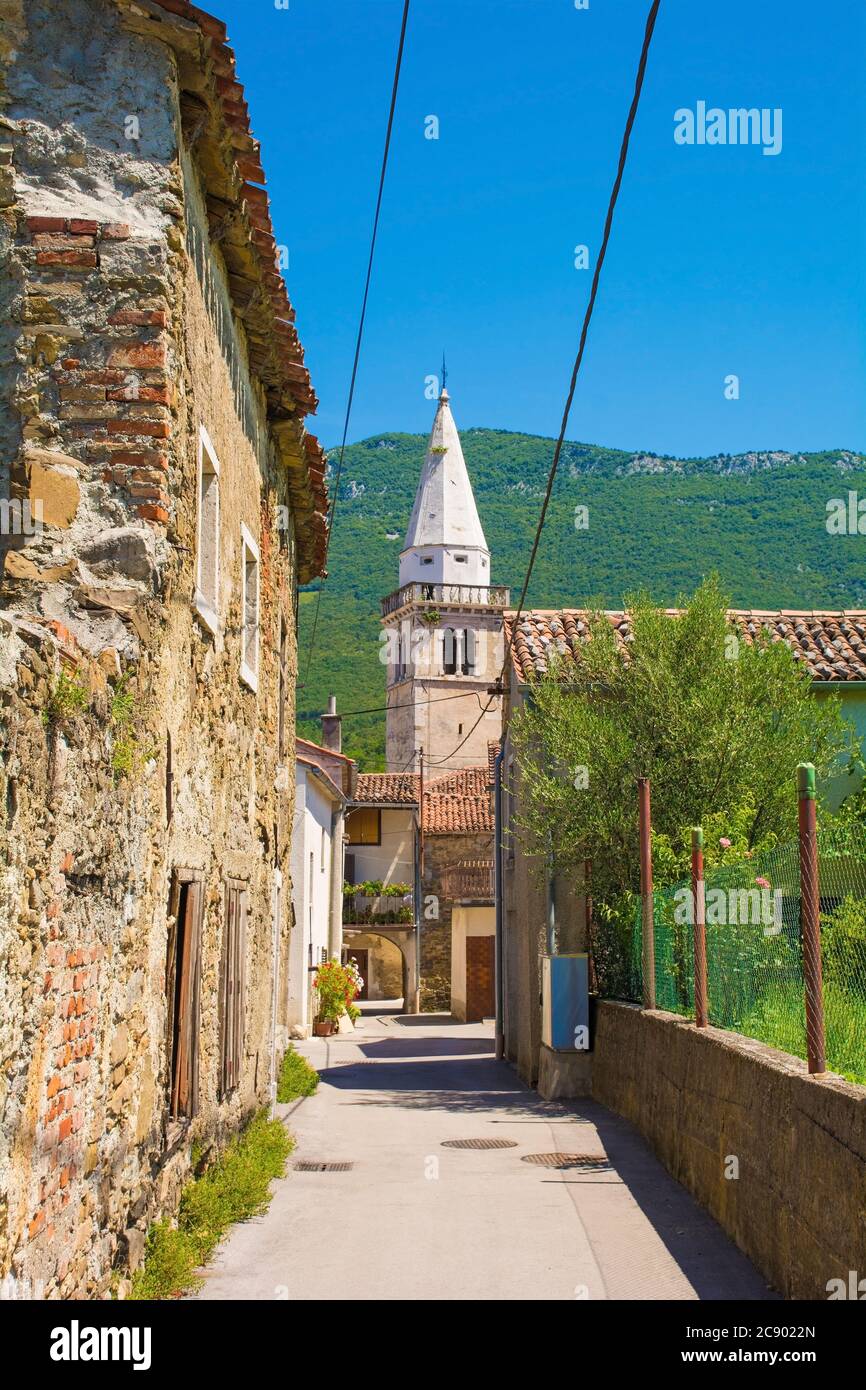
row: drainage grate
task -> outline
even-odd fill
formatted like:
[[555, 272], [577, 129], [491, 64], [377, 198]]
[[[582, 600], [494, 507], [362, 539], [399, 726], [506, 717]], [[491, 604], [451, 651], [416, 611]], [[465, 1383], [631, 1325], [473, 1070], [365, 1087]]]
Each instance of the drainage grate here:
[[311, 1172], [344, 1172], [353, 1169], [353, 1161], [325, 1161], [301, 1160], [294, 1164], [294, 1171]]
[[442, 1146], [460, 1149], [481, 1150], [505, 1149], [518, 1146], [515, 1141], [493, 1138], [474, 1138], [470, 1139], [461, 1139], [442, 1141]]
[[522, 1156], [522, 1161], [554, 1169], [580, 1169], [597, 1171], [612, 1169], [608, 1158], [585, 1154], [553, 1153], [533, 1153]]

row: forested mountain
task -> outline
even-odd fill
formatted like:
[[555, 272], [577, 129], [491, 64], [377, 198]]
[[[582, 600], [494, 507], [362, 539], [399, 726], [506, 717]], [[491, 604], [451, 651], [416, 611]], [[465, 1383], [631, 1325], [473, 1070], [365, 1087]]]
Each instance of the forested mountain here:
[[[623, 595], [645, 586], [657, 600], [673, 603], [714, 569], [720, 574], [735, 606], [801, 608], [866, 607], [866, 535], [829, 534], [827, 503], [855, 492], [866, 501], [866, 458], [844, 450], [805, 454], [775, 452], [685, 460], [569, 442], [564, 447], [528, 600], [535, 606], [622, 605]], [[318, 738], [317, 716], [332, 690], [344, 712], [384, 705], [384, 669], [379, 661], [379, 599], [398, 587], [398, 559], [426, 449], [426, 435], [386, 434], [351, 445], [345, 451], [335, 527], [311, 668], [307, 662], [316, 587], [301, 595], [299, 733]], [[492, 559], [492, 582], [511, 585], [516, 603], [528, 559], [553, 450], [551, 439], [487, 429], [461, 431], [462, 444]], [[384, 718], [380, 712], [344, 719], [344, 749], [371, 771], [383, 766]], [[588, 526], [580, 530], [581, 509], [588, 508]]]

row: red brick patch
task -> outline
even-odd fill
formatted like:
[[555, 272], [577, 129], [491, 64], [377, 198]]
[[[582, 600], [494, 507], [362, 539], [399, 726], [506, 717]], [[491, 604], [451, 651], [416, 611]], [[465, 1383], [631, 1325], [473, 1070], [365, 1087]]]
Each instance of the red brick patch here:
[[43, 232], [61, 232], [65, 230], [66, 226], [66, 218], [35, 216], [27, 218], [27, 227], [32, 233]]
[[166, 351], [165, 344], [160, 342], [153, 342], [145, 343], [132, 342], [119, 345], [111, 352], [108, 361], [108, 367], [161, 367], [165, 365], [166, 359]]
[[168, 523], [169, 519], [168, 511], [164, 507], [158, 506], [148, 503], [143, 503], [137, 507], [137, 514], [145, 520], [157, 522], [164, 525]]

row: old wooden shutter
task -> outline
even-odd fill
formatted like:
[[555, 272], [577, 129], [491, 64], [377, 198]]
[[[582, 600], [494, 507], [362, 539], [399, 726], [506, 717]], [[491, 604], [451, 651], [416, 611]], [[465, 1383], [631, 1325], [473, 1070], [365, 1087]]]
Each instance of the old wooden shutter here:
[[172, 894], [173, 917], [168, 946], [167, 988], [170, 1030], [169, 1059], [171, 1083], [170, 1112], [173, 1117], [192, 1117], [198, 1112], [199, 1070], [201, 936], [204, 902], [203, 883], [197, 879], [178, 883]]
[[240, 1083], [243, 1056], [246, 988], [247, 891], [245, 885], [231, 881], [226, 884], [226, 909], [220, 992], [221, 1038], [221, 1062], [220, 1091], [224, 1096]]

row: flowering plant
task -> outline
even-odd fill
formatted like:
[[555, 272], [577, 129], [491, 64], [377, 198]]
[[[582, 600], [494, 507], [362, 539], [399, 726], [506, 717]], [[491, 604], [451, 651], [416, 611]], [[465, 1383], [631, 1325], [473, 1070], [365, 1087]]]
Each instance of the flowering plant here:
[[318, 1022], [338, 1022], [364, 985], [355, 962], [343, 965], [335, 957], [320, 966], [312, 983], [318, 994], [318, 1008], [316, 1017]]

